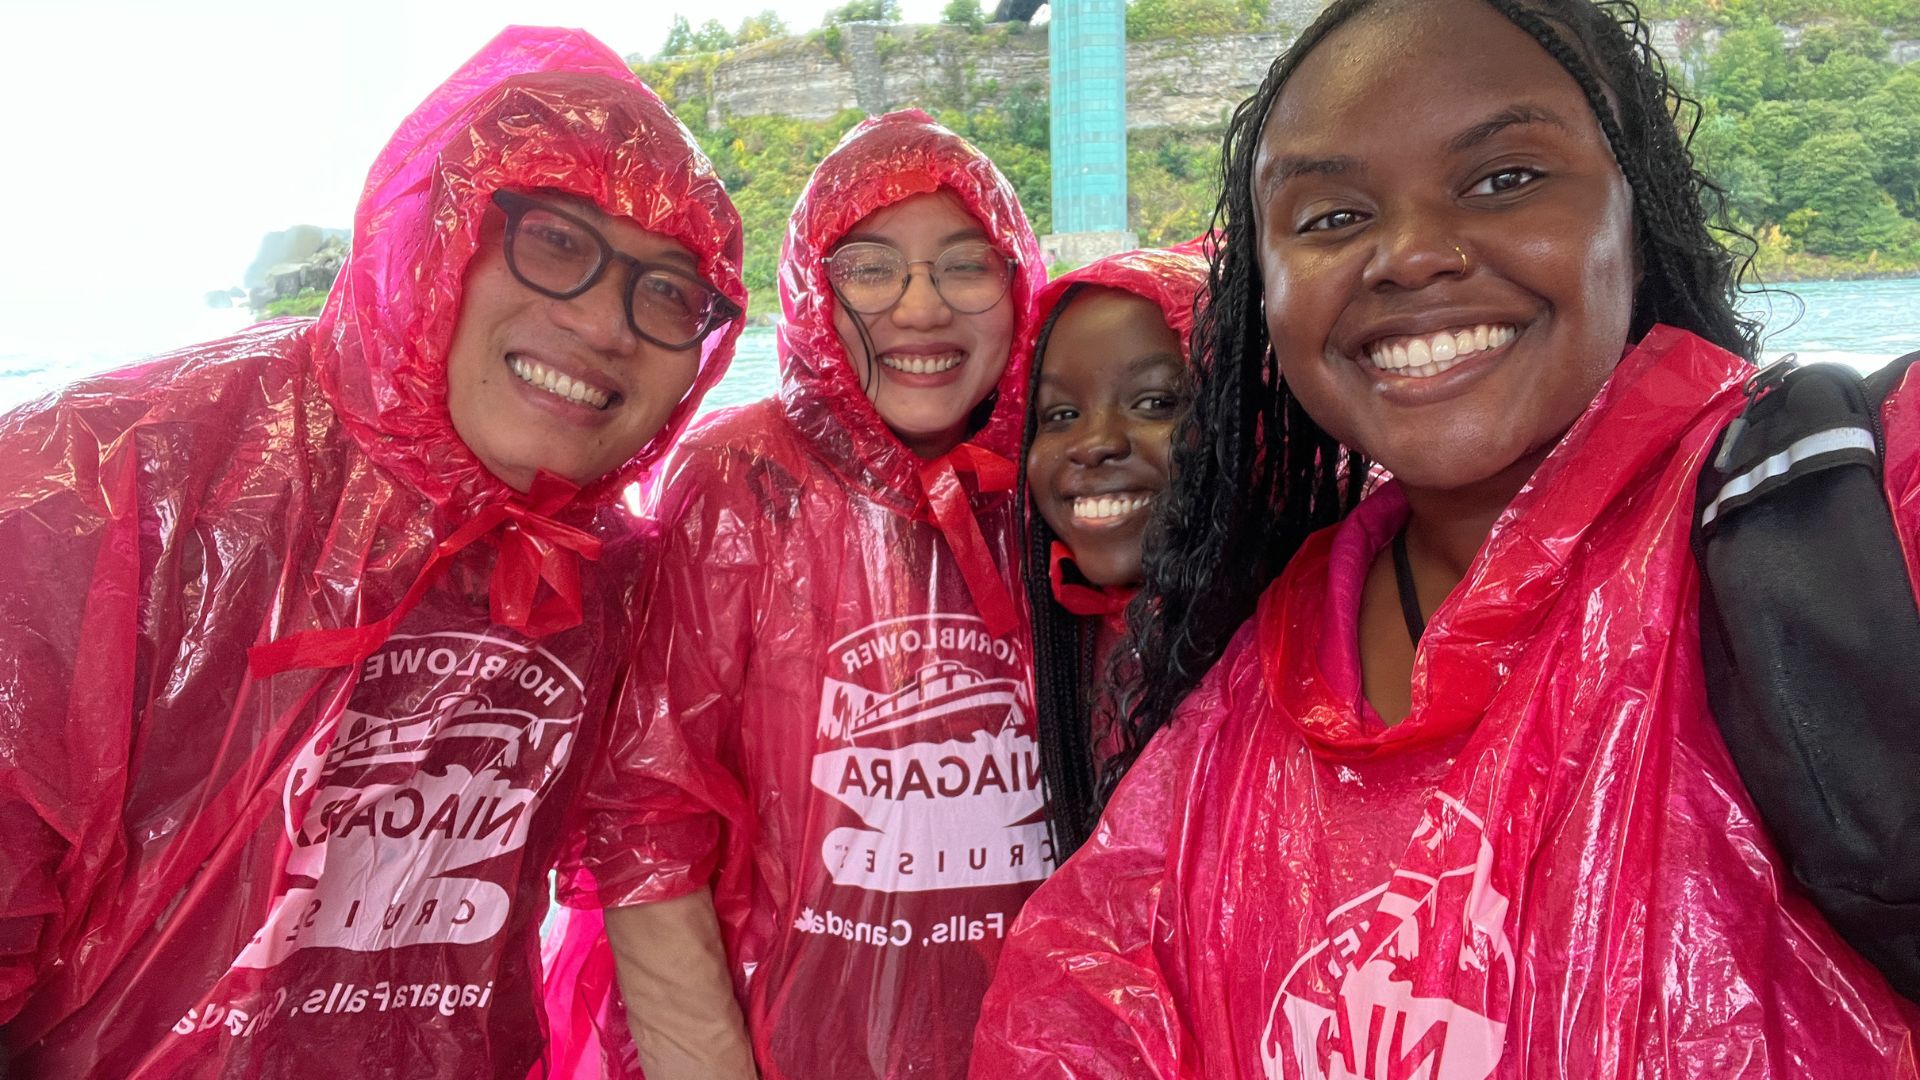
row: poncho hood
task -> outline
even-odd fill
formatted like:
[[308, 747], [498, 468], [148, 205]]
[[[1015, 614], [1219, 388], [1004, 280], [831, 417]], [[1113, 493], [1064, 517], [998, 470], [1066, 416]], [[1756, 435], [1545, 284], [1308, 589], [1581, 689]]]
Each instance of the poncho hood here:
[[969, 445], [1009, 459], [1018, 451], [1024, 414], [1027, 365], [1034, 330], [1033, 299], [1045, 276], [1045, 261], [1016, 195], [1006, 178], [980, 150], [918, 110], [904, 110], [865, 120], [850, 131], [816, 169], [791, 216], [780, 263], [779, 288], [783, 317], [778, 339], [784, 411], [796, 428], [847, 476], [873, 491], [917, 491], [920, 460], [888, 429], [864, 393], [833, 325], [834, 299], [824, 262], [840, 239], [869, 214], [915, 195], [942, 190], [953, 193], [979, 222], [996, 248], [1016, 265], [1008, 296], [1016, 316], [1009, 360], [997, 384], [995, 404], [986, 423], [967, 440]]
[[[383, 467], [442, 506], [460, 510], [513, 495], [456, 436], [447, 407], [447, 353], [461, 309], [464, 276], [497, 189], [546, 189], [575, 195], [685, 246], [698, 260], [700, 277], [744, 309], [740, 220], [712, 167], [684, 127], [609, 48], [580, 31], [509, 27], [435, 91], [400, 125], [371, 168], [355, 218], [351, 252], [314, 330], [315, 361], [324, 390], [353, 438]], [[651, 466], [690, 420], [702, 397], [723, 375], [744, 317], [707, 338], [695, 383], [655, 437], [622, 467], [586, 487], [580, 499], [605, 503]]]
[[1171, 248], [1133, 250], [1110, 256], [1069, 272], [1045, 284], [1036, 298], [1036, 321], [1043, 326], [1070, 288], [1104, 287], [1131, 293], [1157, 304], [1170, 328], [1179, 336], [1183, 356], [1191, 360], [1193, 354], [1192, 337], [1198, 303], [1207, 286], [1208, 260], [1197, 241]]
[[[1182, 357], [1191, 365], [1193, 353], [1192, 339], [1197, 309], [1207, 286], [1209, 263], [1203, 248], [1204, 238], [1171, 248], [1133, 250], [1106, 257], [1047, 282], [1036, 298], [1036, 324], [1045, 327], [1069, 292], [1089, 288], [1110, 288], [1135, 295], [1154, 303], [1179, 339]], [[1124, 625], [1121, 614], [1138, 590], [1134, 587], [1104, 590], [1070, 581], [1063, 568], [1072, 562], [1072, 552], [1063, 544], [1053, 541], [1050, 571], [1054, 599], [1074, 615], [1104, 617], [1117, 629]], [[1028, 491], [1026, 509], [1029, 524], [1040, 519]], [[1035, 357], [1036, 367], [1045, 363], [1043, 355]]]

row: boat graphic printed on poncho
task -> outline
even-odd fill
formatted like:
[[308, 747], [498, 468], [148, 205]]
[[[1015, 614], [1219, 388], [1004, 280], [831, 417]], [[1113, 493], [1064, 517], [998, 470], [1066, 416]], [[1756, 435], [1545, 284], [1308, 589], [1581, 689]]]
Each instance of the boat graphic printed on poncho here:
[[495, 708], [485, 696], [450, 695], [421, 713], [390, 719], [346, 709], [341, 721], [342, 731], [327, 756], [326, 771], [397, 763], [418, 764], [440, 739], [469, 738], [497, 740], [501, 747], [490, 765], [495, 769], [516, 767], [523, 747], [529, 750], [540, 750], [548, 726], [564, 731], [571, 727], [575, 718], [545, 718], [524, 710]]
[[997, 731], [1016, 719], [1019, 685], [1013, 678], [989, 678], [955, 660], [942, 660], [920, 668], [906, 685], [885, 696], [843, 684], [838, 687], [830, 707], [822, 710], [820, 733], [822, 738], [843, 740], [848, 745], [872, 745], [883, 734], [913, 727], [919, 742], [948, 737], [967, 739], [976, 731]]
[[857, 814], [861, 825], [831, 829], [821, 844], [821, 858], [837, 884], [893, 893], [1007, 884], [1043, 877], [1048, 867], [1038, 757], [1031, 733], [1025, 730], [1021, 680], [1007, 676], [991, 678], [957, 660], [940, 659], [912, 671], [898, 688], [885, 694], [829, 679], [820, 719], [821, 748], [812, 762], [812, 784]]
[[[567, 766], [581, 719], [577, 675], [544, 656], [537, 666], [517, 644], [449, 633], [398, 640], [372, 660], [386, 674], [361, 684], [337, 721], [311, 736], [289, 773], [284, 792], [289, 840], [279, 895], [259, 930], [233, 963], [235, 968], [272, 968], [301, 950], [319, 947], [368, 952], [424, 944], [474, 944], [501, 932], [512, 906], [509, 888], [541, 800]], [[386, 658], [407, 651], [445, 662], [396, 670]], [[464, 689], [444, 676], [465, 667], [485, 685]]]

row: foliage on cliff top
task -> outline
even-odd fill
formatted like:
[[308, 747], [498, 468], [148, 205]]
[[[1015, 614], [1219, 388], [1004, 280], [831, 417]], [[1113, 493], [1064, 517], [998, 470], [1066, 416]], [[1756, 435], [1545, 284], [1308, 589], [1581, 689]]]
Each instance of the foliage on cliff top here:
[[1645, 18], [1657, 20], [1682, 20], [1728, 27], [1760, 22], [1797, 27], [1836, 22], [1861, 24], [1881, 28], [1897, 35], [1920, 31], [1920, 7], [1911, 0], [1644, 0], [1638, 5]]
[[1694, 80], [1704, 108], [1694, 147], [1703, 167], [1727, 188], [1732, 217], [1761, 240], [1761, 270], [1772, 275], [1848, 274], [1920, 267], [1920, 65], [1899, 66], [1887, 61], [1887, 41], [1877, 26], [1840, 19], [1804, 29], [1791, 49], [1782, 30], [1771, 22], [1753, 18], [1726, 30]]
[[986, 16], [978, 0], [949, 0], [942, 11], [941, 22], [946, 25], [956, 26], [971, 32], [977, 32], [985, 28]]
[[1268, 0], [1129, 0], [1126, 7], [1126, 37], [1130, 40], [1213, 37], [1271, 29]]
[[898, 23], [901, 19], [901, 10], [898, 0], [849, 0], [843, 5], [828, 11], [823, 20], [823, 26], [833, 26], [851, 22], [871, 22]]

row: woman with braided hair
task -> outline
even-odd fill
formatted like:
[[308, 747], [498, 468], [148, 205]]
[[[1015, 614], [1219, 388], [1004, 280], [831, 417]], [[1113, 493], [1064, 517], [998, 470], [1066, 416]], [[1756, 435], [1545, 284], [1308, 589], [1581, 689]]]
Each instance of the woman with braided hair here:
[[1121, 745], [1111, 686], [1114, 655], [1125, 631], [1125, 609], [1140, 585], [1146, 525], [1155, 501], [1168, 486], [1171, 435], [1188, 402], [1190, 344], [1197, 300], [1206, 283], [1207, 259], [1197, 243], [1170, 249], [1129, 251], [1108, 257], [1050, 281], [1038, 298], [1041, 333], [1036, 342], [1023, 453], [1027, 516], [1026, 582], [1034, 651], [1037, 737], [1047, 781], [1049, 831], [1056, 861], [1063, 861], [1086, 841], [1098, 816], [1097, 778]]
[[[1733, 309], [1735, 261], [1708, 229], [1717, 193], [1694, 168], [1672, 109], [1678, 101], [1631, 8], [1576, 0], [1340, 0], [1284, 54], [1233, 120], [1192, 415], [1175, 436], [1174, 475], [1145, 565], [1140, 692], [1127, 717], [1120, 779], [1091, 840], [1034, 895], [1017, 923], [982, 1011], [972, 1075], [1188, 1077], [1915, 1076], [1914, 1013], [1789, 884], [1716, 729], [1703, 684], [1692, 526], [1696, 482], [1752, 371], [1756, 327]], [[1886, 400], [1887, 490], [1909, 561], [1920, 547], [1920, 410], [1912, 377]], [[1361, 497], [1373, 467], [1393, 477]]]

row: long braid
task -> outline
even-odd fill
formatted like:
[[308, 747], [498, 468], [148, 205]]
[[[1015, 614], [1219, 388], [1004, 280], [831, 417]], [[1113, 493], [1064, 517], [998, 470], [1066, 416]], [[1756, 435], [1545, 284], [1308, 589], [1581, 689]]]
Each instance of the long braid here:
[[[1210, 301], [1194, 330], [1197, 382], [1193, 409], [1173, 438], [1173, 484], [1160, 501], [1148, 533], [1143, 594], [1130, 610], [1130, 647], [1139, 660], [1136, 682], [1125, 688], [1124, 746], [1100, 779], [1103, 799], [1222, 652], [1265, 588], [1313, 531], [1334, 523], [1356, 504], [1367, 480], [1368, 462], [1327, 435], [1288, 391], [1269, 343], [1261, 297], [1251, 180], [1261, 132], [1274, 100], [1303, 59], [1339, 26], [1385, 0], [1336, 0], [1271, 66], [1259, 90], [1233, 112], [1223, 144], [1221, 195], [1213, 217], [1214, 233], [1223, 237], [1209, 268]], [[1697, 170], [1687, 149], [1695, 118], [1681, 133], [1681, 113], [1698, 105], [1674, 90], [1636, 8], [1626, 0], [1485, 0], [1543, 47], [1578, 83], [1630, 187], [1642, 274], [1630, 327], [1635, 341], [1657, 322], [1671, 323], [1750, 359], [1758, 353], [1758, 323], [1735, 308], [1736, 283], [1751, 272], [1752, 240], [1726, 224], [1725, 193]], [[1739, 261], [1712, 234], [1716, 231], [1738, 242]]]
[[1090, 669], [1088, 658], [1094, 637], [1089, 621], [1063, 610], [1053, 595], [1049, 571], [1054, 532], [1030, 502], [1024, 464], [1038, 429], [1039, 382], [1047, 346], [1058, 319], [1082, 289], [1078, 285], [1067, 287], [1039, 330], [1029, 375], [1028, 408], [1017, 471], [1017, 504], [1027, 513], [1027, 556], [1023, 574], [1031, 618], [1035, 682], [1037, 740], [1048, 798], [1048, 826], [1056, 865], [1063, 861], [1091, 835], [1099, 807], [1092, 761]]
[[1173, 436], [1172, 485], [1157, 506], [1146, 539], [1143, 597], [1129, 609], [1129, 651], [1138, 659], [1137, 678], [1124, 688], [1123, 744], [1102, 775], [1103, 799], [1249, 615], [1262, 588], [1314, 529], [1338, 519], [1351, 503], [1325, 495], [1343, 451], [1296, 406], [1269, 354], [1258, 270], [1250, 178], [1264, 119], [1288, 76], [1315, 43], [1373, 0], [1338, 0], [1272, 65], [1260, 90], [1235, 110], [1223, 143], [1222, 194], [1212, 218], [1213, 232], [1223, 237], [1209, 265], [1209, 299], [1193, 330], [1196, 382], [1193, 408]]

